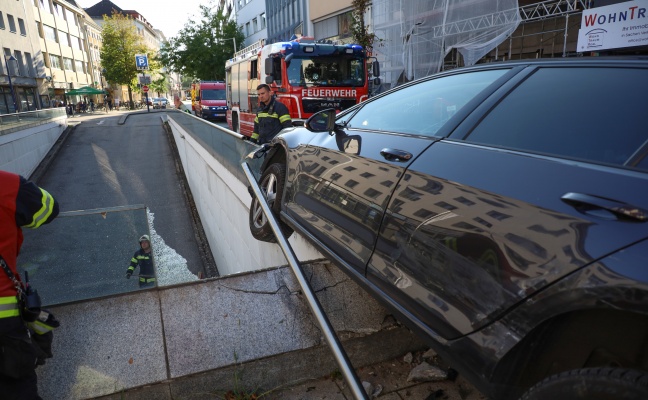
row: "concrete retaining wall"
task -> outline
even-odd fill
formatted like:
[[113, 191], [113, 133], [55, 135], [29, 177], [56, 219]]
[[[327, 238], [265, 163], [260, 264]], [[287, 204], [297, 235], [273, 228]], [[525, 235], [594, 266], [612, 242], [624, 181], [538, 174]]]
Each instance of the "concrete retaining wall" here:
[[67, 126], [67, 117], [61, 117], [45, 123], [36, 123], [31, 126], [23, 127], [16, 131], [6, 134], [0, 135], [0, 169], [29, 177], [46, 155], [60, 136]]
[[[174, 118], [174, 114], [169, 114], [169, 121], [187, 179], [218, 269], [221, 276], [248, 271], [252, 271], [286, 264], [286, 260], [278, 245], [256, 241], [249, 232], [248, 216], [251, 197], [247, 190], [248, 183], [243, 181], [224, 166], [181, 125]], [[300, 235], [294, 234], [289, 240], [299, 260], [305, 262], [322, 259], [322, 255]], [[238, 140], [223, 133], [224, 140]], [[214, 127], [214, 135], [220, 134]], [[187, 116], [183, 118], [197, 118]]]

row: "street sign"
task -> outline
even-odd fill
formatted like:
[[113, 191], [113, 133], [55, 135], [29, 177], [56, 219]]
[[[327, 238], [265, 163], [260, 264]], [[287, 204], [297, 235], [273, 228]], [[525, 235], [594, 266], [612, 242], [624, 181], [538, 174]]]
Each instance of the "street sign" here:
[[151, 83], [151, 75], [148, 75], [142, 74], [142, 76], [138, 76], [139, 80], [139, 83], [142, 85], [147, 85]]
[[149, 87], [145, 85], [142, 87], [143, 92], [145, 93], [149, 91]]
[[136, 54], [135, 56], [137, 69], [142, 70], [148, 70], [149, 68], [148, 62], [148, 58], [146, 54]]

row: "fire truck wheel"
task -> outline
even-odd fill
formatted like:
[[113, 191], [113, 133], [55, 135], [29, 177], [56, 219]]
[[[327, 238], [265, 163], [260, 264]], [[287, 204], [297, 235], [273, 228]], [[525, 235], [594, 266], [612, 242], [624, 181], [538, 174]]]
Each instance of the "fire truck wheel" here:
[[[286, 169], [285, 165], [278, 163], [273, 163], [263, 173], [260, 180], [260, 187], [265, 196], [267, 202], [274, 215], [277, 220], [282, 231], [286, 238], [292, 234], [293, 230], [281, 221], [279, 217], [281, 207], [283, 192], [286, 176]], [[249, 226], [253, 237], [258, 240], [272, 243], [276, 242], [275, 236], [257, 198], [254, 196], [250, 207], [249, 220]]]

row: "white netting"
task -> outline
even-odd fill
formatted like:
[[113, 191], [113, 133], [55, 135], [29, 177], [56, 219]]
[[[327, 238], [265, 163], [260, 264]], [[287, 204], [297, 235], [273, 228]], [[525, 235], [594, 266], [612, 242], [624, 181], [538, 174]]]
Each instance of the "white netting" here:
[[444, 58], [454, 47], [463, 55], [464, 65], [472, 65], [510, 35], [517, 27], [521, 21], [518, 6], [518, 0], [374, 0], [373, 5], [374, 32], [379, 40], [374, 41], [374, 52], [378, 57], [385, 82], [389, 87], [441, 71]]

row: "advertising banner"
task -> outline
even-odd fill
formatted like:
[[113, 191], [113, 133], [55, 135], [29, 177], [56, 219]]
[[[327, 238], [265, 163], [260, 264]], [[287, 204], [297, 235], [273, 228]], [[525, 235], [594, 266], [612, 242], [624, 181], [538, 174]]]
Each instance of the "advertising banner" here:
[[648, 45], [648, 0], [637, 0], [591, 9], [583, 11], [577, 46], [577, 52], [583, 52]]

